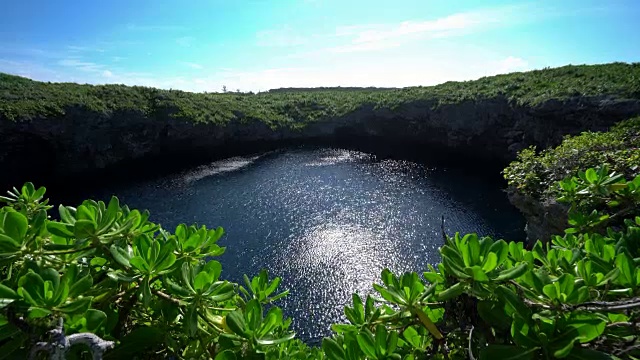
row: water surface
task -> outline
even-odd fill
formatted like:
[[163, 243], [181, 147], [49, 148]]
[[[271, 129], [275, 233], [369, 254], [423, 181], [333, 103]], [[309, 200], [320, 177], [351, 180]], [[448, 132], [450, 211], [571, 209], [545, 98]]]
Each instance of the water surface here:
[[523, 218], [507, 201], [498, 174], [479, 174], [475, 171], [433, 168], [409, 162], [392, 160], [378, 161], [371, 155], [339, 149], [301, 149], [267, 153], [259, 156], [227, 159], [159, 179], [100, 189], [80, 196], [106, 199], [113, 193], [132, 208], [149, 209], [152, 220], [171, 230], [181, 222], [224, 227], [226, 234], [219, 242], [228, 249], [218, 260], [223, 263], [223, 277], [240, 282], [243, 274], [255, 275], [263, 268], [283, 279], [281, 288], [290, 290], [291, 294], [279, 303], [286, 315], [294, 318], [293, 325], [300, 338], [315, 344], [329, 332], [330, 323], [343, 321], [343, 306], [350, 303], [352, 292], [371, 293], [371, 283], [378, 281], [381, 270], [386, 267], [397, 273], [425, 270], [427, 264], [439, 262], [438, 248], [442, 241], [440, 227], [443, 215], [447, 233], [470, 232], [512, 239], [522, 239]]

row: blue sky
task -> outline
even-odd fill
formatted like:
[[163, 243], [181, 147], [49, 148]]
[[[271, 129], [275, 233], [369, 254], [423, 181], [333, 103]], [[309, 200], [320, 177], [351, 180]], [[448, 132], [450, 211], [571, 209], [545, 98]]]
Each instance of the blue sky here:
[[220, 91], [223, 85], [232, 90], [257, 91], [280, 87], [335, 86], [398, 86], [431, 85], [450, 80], [466, 80], [494, 74], [570, 64], [601, 63], [615, 61], [640, 62], [640, 2], [635, 0], [622, 1], [511, 1], [447, 0], [197, 0], [185, 1], [149, 0], [73, 1], [27, 0], [17, 1], [1, 0], [3, 12], [0, 30], [0, 71], [46, 81], [69, 81], [94, 84], [119, 83], [198, 91]]

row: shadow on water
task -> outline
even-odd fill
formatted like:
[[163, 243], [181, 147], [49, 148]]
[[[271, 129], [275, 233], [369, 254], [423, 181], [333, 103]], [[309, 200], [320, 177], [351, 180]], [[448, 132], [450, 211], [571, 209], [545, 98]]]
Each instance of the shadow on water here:
[[445, 216], [447, 234], [474, 232], [517, 240], [524, 239], [522, 217], [507, 201], [499, 174], [481, 169], [434, 167], [406, 161], [382, 159], [361, 152], [328, 148], [304, 148], [268, 152], [258, 155], [217, 161], [178, 173], [150, 180], [108, 184], [88, 184], [83, 190], [75, 189], [74, 196], [63, 199], [66, 204], [76, 204], [84, 198], [108, 199], [113, 193], [131, 207], [151, 210], [151, 220], [172, 231], [178, 223], [199, 223], [209, 227], [224, 226], [226, 233], [220, 243], [228, 249], [219, 259], [223, 265], [223, 277], [240, 282], [243, 274], [254, 275], [265, 267], [272, 276], [282, 276], [282, 289], [289, 289], [292, 293], [279, 303], [287, 315], [294, 319], [293, 325], [300, 338], [315, 345], [330, 332], [330, 324], [343, 321], [343, 307], [351, 302], [351, 293], [369, 294], [383, 267], [396, 272], [425, 270], [427, 264], [439, 262], [438, 248], [441, 244], [440, 219]]

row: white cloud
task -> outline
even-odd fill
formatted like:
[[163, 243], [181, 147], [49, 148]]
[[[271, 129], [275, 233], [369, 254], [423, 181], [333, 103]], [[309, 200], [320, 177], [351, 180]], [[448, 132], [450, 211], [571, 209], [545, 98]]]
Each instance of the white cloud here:
[[78, 58], [66, 58], [66, 59], [59, 60], [57, 64], [65, 67], [69, 67], [73, 68], [77, 70], [88, 72], [98, 72], [103, 71], [104, 65], [86, 61], [83, 61]]
[[113, 77], [113, 73], [112, 72], [108, 70], [104, 70], [102, 73], [102, 76], [105, 77], [109, 78]]
[[530, 70], [529, 64], [527, 61], [521, 58], [512, 56], [508, 56], [506, 59], [501, 60], [497, 63], [498, 73], [507, 73], [512, 72]]

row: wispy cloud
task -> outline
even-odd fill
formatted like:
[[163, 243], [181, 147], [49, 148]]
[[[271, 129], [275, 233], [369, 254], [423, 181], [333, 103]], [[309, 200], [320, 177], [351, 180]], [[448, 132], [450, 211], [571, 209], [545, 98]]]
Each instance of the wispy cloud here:
[[68, 51], [76, 53], [85, 52], [97, 52], [101, 53], [106, 51], [105, 50], [101, 48], [85, 46], [68, 45], [66, 48]]
[[438, 39], [463, 36], [501, 27], [505, 27], [528, 20], [536, 16], [540, 16], [541, 11], [526, 5], [511, 5], [501, 7], [461, 12], [433, 19], [409, 19], [401, 22], [384, 24], [356, 24], [339, 26], [331, 33], [313, 35], [305, 37], [286, 26], [280, 29], [260, 31], [256, 35], [258, 45], [265, 46], [297, 46], [318, 43], [317, 39], [324, 39], [319, 43], [332, 44], [326, 47], [304, 52], [309, 56], [316, 56], [318, 52], [339, 53], [346, 53], [376, 51], [399, 47], [404, 44], [432, 39]]
[[423, 36], [433, 38], [438, 38], [454, 36], [458, 36], [484, 30], [491, 27], [504, 23], [508, 15], [515, 10], [511, 7], [498, 9], [475, 11], [455, 14], [432, 20], [419, 21], [413, 20], [405, 21], [397, 24], [378, 26], [377, 30], [376, 28], [358, 32], [352, 42], [356, 44], [385, 41], [393, 39], [397, 40], [417, 36]]
[[88, 72], [92, 72], [101, 71], [104, 67], [104, 65], [93, 63], [94, 62], [83, 61], [77, 58], [69, 58], [58, 61], [58, 65], [66, 67], [71, 67], [75, 69]]

